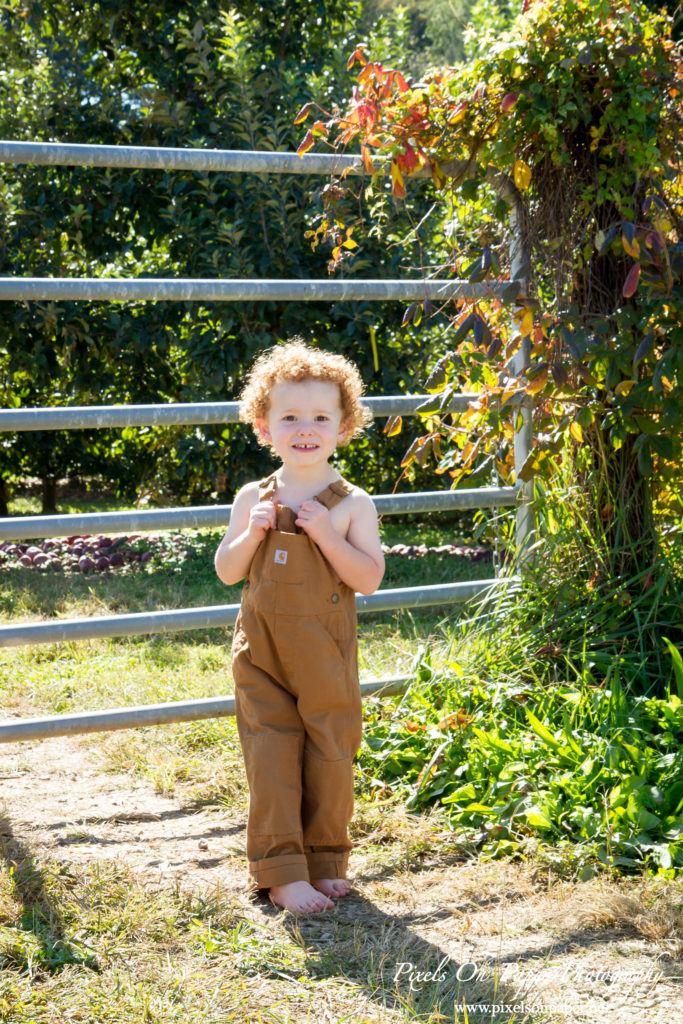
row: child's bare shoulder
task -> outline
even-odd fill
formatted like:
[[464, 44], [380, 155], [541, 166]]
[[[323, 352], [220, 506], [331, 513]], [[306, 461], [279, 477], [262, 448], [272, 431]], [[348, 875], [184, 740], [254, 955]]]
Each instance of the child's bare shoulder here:
[[233, 504], [233, 513], [238, 513], [242, 511], [249, 513], [251, 509], [259, 501], [259, 491], [260, 481], [257, 480], [249, 482], [241, 487], [236, 493]]
[[375, 506], [372, 498], [368, 492], [361, 488], [355, 485], [350, 485], [352, 488], [348, 496], [351, 500], [351, 510], [352, 514], [367, 514], [375, 511]]
[[258, 496], [260, 484], [260, 480], [254, 480], [243, 485], [238, 491], [235, 496], [235, 501], [240, 499], [244, 501], [252, 500], [256, 500]]

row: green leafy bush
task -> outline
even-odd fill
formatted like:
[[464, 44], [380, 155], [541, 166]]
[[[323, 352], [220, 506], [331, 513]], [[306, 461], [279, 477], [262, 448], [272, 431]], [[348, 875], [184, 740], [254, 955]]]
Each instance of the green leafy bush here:
[[539, 846], [554, 849], [589, 871], [591, 859], [621, 870], [634, 870], [646, 864], [664, 870], [683, 867], [683, 762], [679, 754], [683, 735], [683, 671], [678, 682], [680, 694], [672, 692], [665, 698], [627, 696], [621, 686], [617, 667], [604, 687], [585, 679], [547, 687], [534, 685], [530, 676], [514, 680], [462, 672], [455, 660], [445, 672], [433, 672], [427, 655], [418, 662], [415, 681], [394, 714], [381, 709], [370, 719], [360, 763], [370, 788], [387, 787], [404, 798], [411, 809], [442, 804], [452, 828], [462, 832], [464, 839], [482, 846], [486, 856], [527, 853]]

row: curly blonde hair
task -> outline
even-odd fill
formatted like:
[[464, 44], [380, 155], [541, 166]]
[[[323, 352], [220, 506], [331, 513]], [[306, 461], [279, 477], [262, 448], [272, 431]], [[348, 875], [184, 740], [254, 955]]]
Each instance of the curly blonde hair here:
[[349, 430], [341, 444], [348, 444], [351, 439], [359, 435], [363, 429], [374, 418], [362, 401], [364, 385], [357, 367], [342, 355], [328, 352], [308, 346], [301, 339], [294, 339], [268, 349], [259, 355], [252, 366], [240, 396], [240, 419], [253, 425], [255, 420], [265, 418], [269, 408], [270, 393], [275, 384], [285, 382], [320, 381], [337, 384], [339, 388], [343, 423]]

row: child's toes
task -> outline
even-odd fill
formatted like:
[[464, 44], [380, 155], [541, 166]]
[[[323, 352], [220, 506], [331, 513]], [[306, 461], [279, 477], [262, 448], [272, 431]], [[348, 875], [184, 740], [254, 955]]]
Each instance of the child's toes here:
[[351, 891], [351, 886], [347, 879], [321, 879], [313, 880], [311, 884], [319, 891], [328, 897], [335, 898], [346, 896]]

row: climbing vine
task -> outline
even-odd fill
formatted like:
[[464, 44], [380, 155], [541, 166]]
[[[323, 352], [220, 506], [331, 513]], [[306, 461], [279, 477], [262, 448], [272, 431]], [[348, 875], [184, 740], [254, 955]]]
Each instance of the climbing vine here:
[[[413, 443], [404, 460], [406, 467], [432, 456], [454, 483], [491, 477], [510, 483], [513, 478], [512, 417], [503, 415], [520, 386], [533, 406], [534, 447], [519, 476], [551, 478], [569, 437], [578, 464], [588, 473], [600, 468], [602, 487], [595, 515], [642, 547], [637, 562], [654, 557], [653, 510], [680, 521], [680, 435], [683, 424], [683, 161], [681, 48], [671, 37], [672, 19], [633, 0], [526, 0], [510, 31], [481, 57], [465, 65], [433, 71], [417, 82], [356, 47], [348, 64], [359, 69], [350, 103], [332, 113], [307, 103], [296, 120], [310, 124], [298, 150], [303, 154], [321, 140], [334, 149], [360, 152], [366, 173], [360, 191], [349, 176], [331, 181], [324, 194], [324, 208], [309, 233], [314, 244], [331, 246], [330, 270], [353, 269], [368, 222], [375, 233], [386, 224], [386, 170], [389, 166], [392, 202], [409, 206], [408, 179], [429, 176], [435, 194], [431, 216], [416, 224], [410, 238], [426, 275], [489, 285], [482, 294], [437, 307], [415, 302], [406, 311], [404, 325], [450, 323], [425, 386], [437, 396], [423, 435]], [[478, 401], [459, 419], [440, 414], [453, 390], [478, 390]], [[510, 277], [513, 256], [519, 288], [511, 282], [506, 304], [492, 282]], [[524, 244], [511, 257], [511, 212]]]

